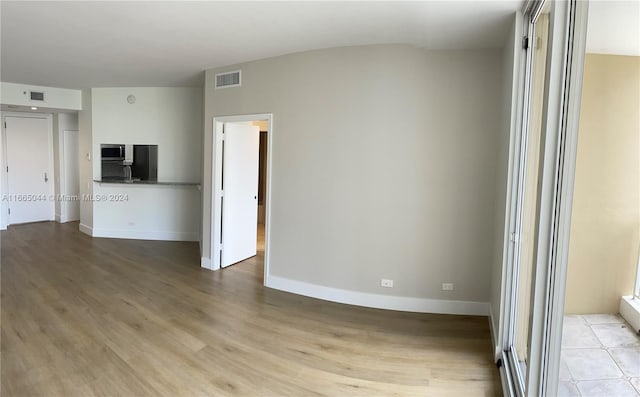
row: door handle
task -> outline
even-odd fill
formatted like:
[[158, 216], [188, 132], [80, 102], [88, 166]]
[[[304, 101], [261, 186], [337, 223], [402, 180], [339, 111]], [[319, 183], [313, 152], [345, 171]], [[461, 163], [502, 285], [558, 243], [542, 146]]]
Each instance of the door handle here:
[[44, 181], [47, 182], [48, 182], [48, 176], [47, 172], [44, 172]]

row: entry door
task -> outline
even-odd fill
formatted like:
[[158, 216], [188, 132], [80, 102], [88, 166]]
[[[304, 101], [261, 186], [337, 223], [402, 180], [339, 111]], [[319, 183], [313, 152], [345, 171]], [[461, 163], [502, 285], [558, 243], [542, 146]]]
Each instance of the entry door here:
[[257, 251], [257, 210], [259, 151], [259, 127], [250, 125], [225, 123], [224, 128], [222, 180], [222, 243], [221, 266], [225, 267], [256, 255]]
[[50, 196], [53, 192], [52, 170], [50, 168], [50, 148], [49, 119], [41, 118], [6, 117], [5, 122], [8, 176], [9, 210], [9, 224], [54, 220], [54, 202]]

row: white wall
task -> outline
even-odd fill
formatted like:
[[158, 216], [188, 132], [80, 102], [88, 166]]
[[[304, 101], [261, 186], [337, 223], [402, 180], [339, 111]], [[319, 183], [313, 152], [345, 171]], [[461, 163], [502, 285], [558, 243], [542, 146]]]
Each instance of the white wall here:
[[[79, 160], [80, 194], [84, 197], [89, 196], [93, 194], [93, 174], [92, 133], [93, 129], [92, 122], [92, 89], [86, 89], [82, 91], [82, 111], [79, 112]], [[91, 235], [93, 227], [93, 205], [91, 201], [81, 200], [80, 205], [80, 230], [85, 233]]]
[[[81, 91], [77, 90], [40, 86], [9, 83], [2, 82], [0, 85], [0, 102], [7, 105], [28, 106], [34, 106], [46, 108], [50, 108], [70, 110], [82, 110], [82, 104]], [[44, 92], [45, 96], [45, 101], [32, 101], [30, 98], [30, 91]]]
[[[7, 226], [8, 218], [8, 212], [7, 201], [1, 199], [4, 195], [8, 193], [8, 184], [7, 175], [5, 171], [0, 168], [0, 230], [6, 230]], [[5, 140], [4, 125], [2, 125], [0, 137], [0, 165], [5, 164], [6, 149], [5, 144]], [[4, 119], [3, 113], [0, 111], [0, 121]]]
[[[198, 88], [155, 88], [95, 88], [91, 90], [92, 112], [92, 153], [93, 157], [92, 176], [94, 180], [101, 178], [100, 144], [158, 144], [158, 181], [200, 182], [201, 174], [202, 89]], [[149, 186], [111, 185], [94, 183], [93, 190], [94, 196], [106, 194], [122, 193], [128, 196], [128, 202], [93, 202], [93, 236], [138, 238], [198, 241], [200, 228], [200, 192], [196, 187], [172, 186], [155, 187]], [[127, 102], [127, 95], [135, 95], [136, 101], [133, 105]]]
[[[328, 49], [294, 54], [207, 71], [205, 93], [203, 200], [203, 256], [210, 256], [211, 165], [212, 161], [212, 118], [217, 115], [274, 113], [272, 137], [271, 270], [267, 285], [337, 300], [358, 300], [351, 292], [365, 298], [357, 303], [392, 301], [391, 296], [403, 298], [394, 308], [413, 301], [413, 310], [488, 313], [493, 255], [497, 165], [496, 150], [501, 142], [502, 51], [426, 51], [401, 44]], [[214, 74], [220, 71], [242, 69], [243, 85], [239, 88], [213, 90]], [[395, 280], [393, 289], [379, 287], [381, 277]], [[455, 283], [455, 291], [441, 291], [442, 282]]]
[[200, 219], [200, 190], [195, 186], [169, 186], [110, 184], [95, 184], [94, 189], [95, 195], [103, 195], [108, 197], [124, 195], [128, 198], [124, 201], [94, 201], [94, 218], [93, 237], [100, 237], [158, 240], [191, 241], [199, 241]]

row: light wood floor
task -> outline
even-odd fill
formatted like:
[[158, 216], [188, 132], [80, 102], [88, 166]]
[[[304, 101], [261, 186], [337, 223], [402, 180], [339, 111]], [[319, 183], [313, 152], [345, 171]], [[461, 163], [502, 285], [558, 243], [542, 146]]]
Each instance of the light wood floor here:
[[216, 273], [199, 269], [198, 245], [194, 243], [93, 239], [78, 232], [76, 224], [41, 223], [15, 226], [2, 233], [1, 300], [1, 396], [218, 396], [233, 395], [256, 396], [492, 396], [501, 394], [498, 373], [491, 359], [491, 344], [487, 318], [478, 317], [416, 314], [353, 307], [298, 296], [262, 287], [261, 255]]

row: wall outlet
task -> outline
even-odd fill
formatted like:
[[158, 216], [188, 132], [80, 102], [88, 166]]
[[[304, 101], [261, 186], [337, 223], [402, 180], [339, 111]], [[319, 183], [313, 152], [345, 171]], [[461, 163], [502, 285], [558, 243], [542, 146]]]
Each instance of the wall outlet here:
[[442, 290], [446, 291], [450, 291], [454, 290], [454, 284], [452, 283], [443, 283], [442, 286]]
[[393, 280], [387, 279], [381, 279], [381, 284], [379, 284], [383, 287], [393, 288]]

